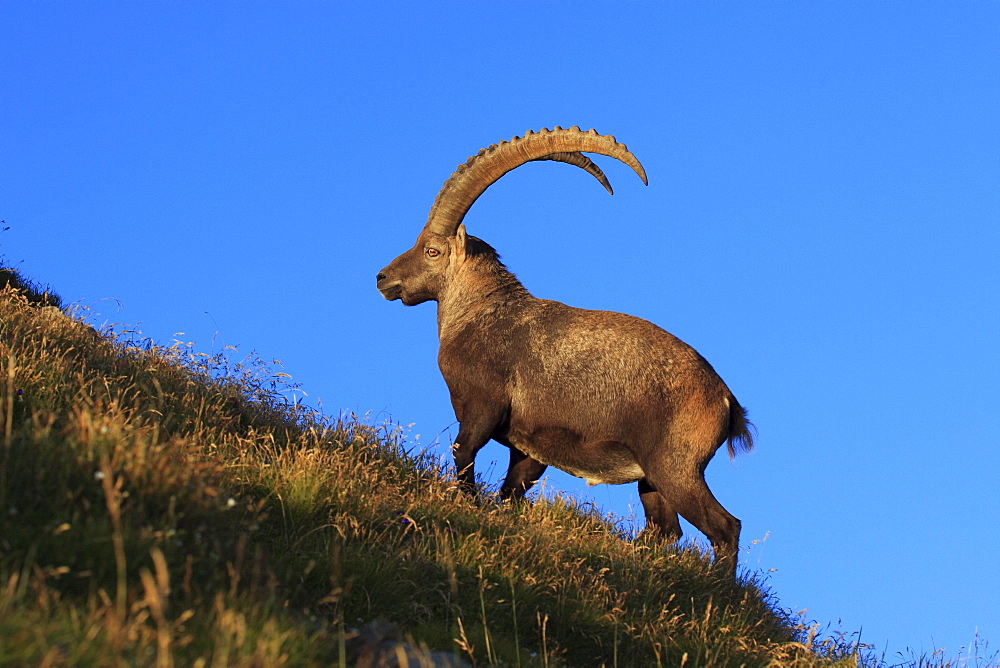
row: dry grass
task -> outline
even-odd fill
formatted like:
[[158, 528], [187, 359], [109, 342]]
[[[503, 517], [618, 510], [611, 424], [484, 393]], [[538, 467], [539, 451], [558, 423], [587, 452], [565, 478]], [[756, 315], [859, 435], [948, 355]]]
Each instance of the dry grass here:
[[130, 333], [100, 333], [10, 286], [0, 296], [0, 665], [352, 665], [375, 656], [369, 631], [376, 620], [394, 623], [412, 655], [428, 660], [430, 647], [474, 664], [521, 666], [775, 666], [856, 665], [855, 648], [841, 636], [819, 638], [816, 629], [792, 620], [752, 576], [735, 583], [716, 573], [700, 551], [623, 540], [620, 532], [601, 518], [559, 498], [515, 507], [473, 502], [458, 492], [453, 477], [428, 458], [405, 452], [397, 430], [351, 418], [332, 420], [284, 400], [282, 375], [252, 360], [233, 363], [231, 350], [209, 357], [186, 345], [159, 348]]

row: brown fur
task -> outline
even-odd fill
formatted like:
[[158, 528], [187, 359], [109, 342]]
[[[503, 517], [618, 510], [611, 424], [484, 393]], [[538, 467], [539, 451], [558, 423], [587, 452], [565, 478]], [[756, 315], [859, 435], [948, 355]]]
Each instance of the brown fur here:
[[436, 234], [425, 227], [414, 246], [378, 273], [378, 288], [387, 299], [400, 299], [408, 306], [431, 300], [438, 301], [439, 365], [448, 386], [460, 429], [453, 450], [460, 483], [469, 493], [475, 490], [474, 457], [491, 438], [511, 448], [510, 465], [500, 493], [502, 498], [521, 498], [550, 464], [595, 483], [638, 482], [648, 530], [673, 541], [681, 535], [678, 513], [707, 535], [722, 566], [735, 574], [741, 523], [722, 507], [705, 484], [704, 469], [719, 447], [728, 441], [730, 456], [752, 449], [751, 425], [739, 403], [706, 360], [691, 347], [650, 322], [619, 313], [578, 309], [532, 296], [486, 243], [467, 234], [462, 224], [452, 236]]

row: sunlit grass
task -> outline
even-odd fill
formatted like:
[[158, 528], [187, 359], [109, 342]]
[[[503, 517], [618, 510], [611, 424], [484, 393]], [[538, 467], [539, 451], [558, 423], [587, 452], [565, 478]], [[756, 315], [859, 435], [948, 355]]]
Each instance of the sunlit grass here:
[[559, 497], [513, 506], [466, 498], [436, 459], [406, 450], [399, 429], [350, 416], [332, 420], [288, 399], [289, 379], [255, 358], [234, 361], [236, 350], [205, 355], [183, 342], [159, 348], [132, 331], [99, 332], [59, 311], [31, 286], [20, 283], [0, 293], [0, 665], [379, 665], [380, 657], [402, 652], [429, 662], [432, 651], [470, 664], [520, 666], [764, 666], [855, 665], [857, 649], [845, 635], [825, 635], [789, 615], [752, 573], [736, 583], [716, 572], [697, 547], [669, 548], [643, 540], [622, 540], [625, 531], [577, 504]]

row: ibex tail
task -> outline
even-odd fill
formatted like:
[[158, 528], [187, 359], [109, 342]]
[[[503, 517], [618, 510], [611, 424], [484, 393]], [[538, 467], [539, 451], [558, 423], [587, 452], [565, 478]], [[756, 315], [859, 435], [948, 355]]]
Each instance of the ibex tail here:
[[738, 402], [734, 396], [728, 396], [729, 410], [728, 452], [731, 459], [735, 458], [737, 454], [751, 451], [754, 445], [753, 440], [755, 429], [754, 425], [747, 419], [747, 411]]

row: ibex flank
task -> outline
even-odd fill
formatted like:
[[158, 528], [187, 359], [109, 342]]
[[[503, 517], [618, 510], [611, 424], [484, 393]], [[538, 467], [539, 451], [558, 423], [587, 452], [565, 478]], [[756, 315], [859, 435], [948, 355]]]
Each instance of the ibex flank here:
[[648, 530], [672, 541], [682, 536], [678, 513], [709, 537], [718, 566], [735, 575], [741, 523], [715, 499], [704, 479], [705, 468], [719, 447], [728, 442], [729, 457], [752, 448], [751, 428], [746, 412], [708, 362], [691, 347], [650, 322], [624, 314], [580, 309], [532, 296], [487, 243], [468, 234], [462, 220], [476, 199], [504, 174], [531, 160], [553, 160], [577, 166], [594, 176], [611, 192], [607, 177], [583, 152], [607, 155], [627, 164], [646, 183], [645, 171], [635, 156], [611, 136], [556, 127], [490, 146], [460, 165], [440, 190], [414, 246], [377, 273], [377, 287], [384, 297], [410, 306], [431, 300], [438, 301], [439, 362], [460, 427], [453, 451], [460, 487], [475, 494], [474, 456], [491, 438], [510, 449], [509, 469], [500, 491], [501, 499], [521, 498], [550, 464], [591, 483], [637, 483]]

